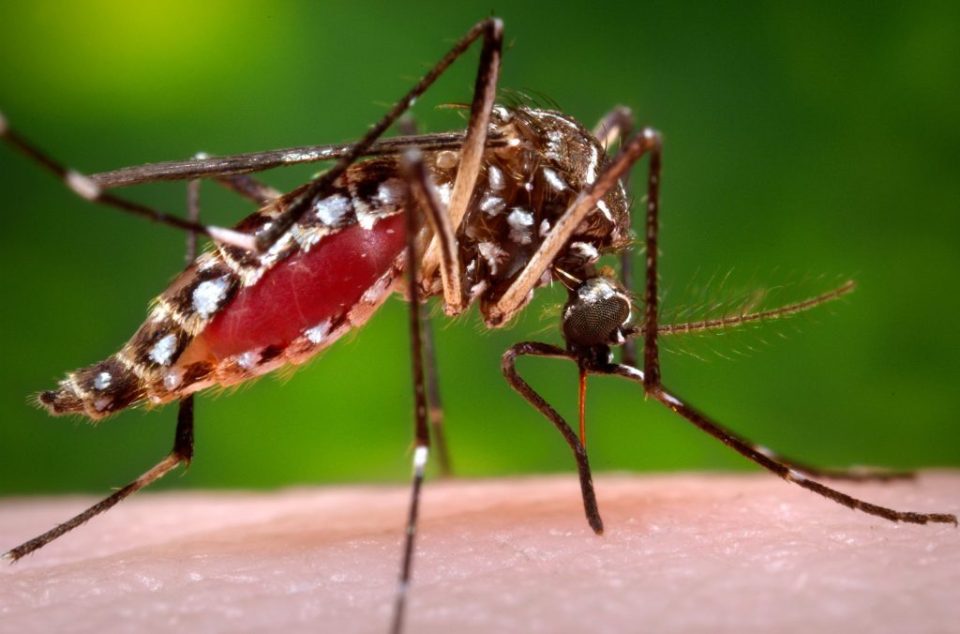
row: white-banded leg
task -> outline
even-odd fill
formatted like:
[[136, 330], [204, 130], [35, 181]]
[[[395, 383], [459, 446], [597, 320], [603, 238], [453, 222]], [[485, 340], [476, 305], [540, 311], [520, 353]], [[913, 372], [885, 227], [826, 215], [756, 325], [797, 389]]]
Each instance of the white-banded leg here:
[[[378, 138], [399, 119], [422, 94], [479, 38], [483, 39], [468, 128], [461, 155], [461, 164], [451, 197], [451, 211], [465, 213], [480, 167], [479, 163], [485, 144], [498, 78], [502, 44], [503, 22], [496, 18], [490, 18], [475, 24], [434, 67], [373, 126], [328, 170], [312, 181], [290, 200], [284, 212], [274, 220], [269, 229], [263, 231], [256, 237], [257, 249], [262, 252], [270, 248], [308, 209], [316, 196], [328, 190], [337, 178], [359, 157], [365, 154]], [[455, 227], [459, 225], [460, 219], [456, 218], [453, 223]], [[425, 269], [425, 275], [433, 272]]]
[[[412, 571], [421, 494], [430, 447], [430, 428], [428, 421], [427, 381], [424, 369], [424, 326], [422, 322], [421, 285], [426, 273], [421, 270], [421, 244], [430, 233], [421, 231], [420, 215], [424, 217], [439, 245], [440, 269], [446, 305], [448, 297], [457, 307], [465, 305], [463, 290], [464, 271], [459, 258], [459, 249], [450, 216], [439, 201], [419, 149], [410, 149], [402, 157], [401, 168], [407, 188], [407, 281], [410, 306], [409, 310], [412, 368], [415, 408], [413, 477], [410, 503], [391, 631], [402, 632]], [[439, 405], [439, 391], [433, 382], [429, 389], [435, 392], [434, 404]], [[435, 437], [442, 438], [442, 427], [435, 427]]]
[[[455, 235], [467, 212], [481, 168], [498, 83], [502, 44], [502, 23], [498, 22], [490, 26], [481, 54], [466, 136], [459, 158], [459, 165], [450, 198], [447, 213]], [[443, 236], [438, 232], [425, 254], [423, 271], [425, 279], [432, 276], [437, 267], [446, 259], [441, 255], [444, 251]], [[454, 297], [452, 290], [449, 297], [446, 292], [447, 284], [445, 280], [445, 310], [448, 315], [459, 314], [464, 308], [463, 294], [458, 298]]]
[[[207, 179], [260, 172], [275, 168], [338, 160], [348, 155], [354, 149], [352, 144], [322, 144], [223, 156], [204, 155], [200, 158], [160, 162], [120, 168], [89, 175], [103, 189], [121, 188], [146, 183], [166, 181], [181, 181], [195, 179]], [[393, 156], [414, 145], [425, 151], [460, 150], [467, 135], [461, 132], [441, 132], [418, 135], [414, 137], [402, 136], [381, 139], [371, 145], [363, 152], [362, 156]], [[488, 138], [488, 147], [502, 147], [508, 142], [504, 137], [492, 136]]]
[[253, 247], [253, 237], [223, 227], [207, 226], [173, 215], [158, 211], [153, 208], [107, 192], [96, 180], [82, 173], [67, 167], [47, 154], [10, 127], [6, 120], [0, 113], [0, 137], [16, 149], [56, 176], [75, 194], [91, 202], [116, 209], [155, 222], [197, 234], [205, 235], [221, 243], [233, 245], [248, 249]]
[[[413, 198], [417, 201], [418, 208], [426, 217], [433, 236], [433, 241], [439, 248], [439, 267], [443, 292], [444, 312], [449, 315], [459, 315], [467, 305], [466, 290], [464, 286], [465, 272], [461, 261], [459, 248], [452, 216], [437, 197], [430, 175], [422, 161], [420, 153], [416, 151], [406, 157], [409, 174], [409, 184]], [[430, 427], [436, 441], [441, 475], [448, 476], [452, 473], [451, 462], [444, 432], [442, 403], [440, 395], [436, 357], [429, 317], [423, 313], [423, 336], [427, 378]], [[429, 280], [431, 275], [426, 272], [426, 262], [420, 279]]]
[[414, 399], [414, 440], [412, 486], [399, 576], [390, 631], [399, 634], [403, 629], [409, 585], [411, 580], [421, 493], [429, 454], [430, 436], [427, 418], [427, 402], [423, 363], [423, 330], [420, 319], [422, 312], [420, 301], [420, 261], [421, 251], [419, 247], [420, 213], [431, 213], [421, 206], [430, 197], [429, 184], [424, 181], [423, 163], [419, 152], [410, 150], [403, 158], [401, 166], [407, 187], [406, 224], [406, 268], [409, 297], [409, 328], [411, 347], [411, 363]]
[[[796, 463], [782, 459], [767, 449], [753, 444], [725, 428], [679, 398], [660, 383], [653, 392], [647, 392], [667, 407], [702, 430], [750, 460], [784, 479], [851, 509], [860, 511], [892, 521], [920, 524], [935, 523], [948, 523], [957, 525], [956, 515], [944, 513], [921, 513], [909, 511], [899, 511], [867, 502], [838, 491], [807, 477], [807, 474], [820, 472], [826, 474], [830, 472], [801, 466]], [[590, 372], [619, 376], [648, 387], [643, 373], [632, 367], [620, 364], [593, 367]]]
[[464, 272], [459, 259], [459, 251], [452, 223], [437, 197], [420, 151], [411, 148], [402, 156], [401, 169], [407, 189], [406, 245], [407, 251], [406, 271], [410, 306], [409, 310], [412, 370], [415, 408], [413, 476], [403, 552], [391, 628], [392, 632], [402, 632], [412, 571], [421, 495], [430, 446], [430, 432], [428, 417], [427, 383], [424, 370], [424, 327], [421, 321], [421, 286], [425, 272], [421, 270], [421, 244], [430, 233], [421, 233], [420, 215], [424, 216], [437, 240], [441, 261], [440, 267], [445, 299], [449, 297], [459, 305], [463, 305], [462, 284]]
[[[53, 159], [12, 129], [0, 112], [0, 137], [57, 176], [73, 191], [85, 199], [179, 229], [208, 236], [219, 242], [250, 250], [266, 251], [309, 209], [313, 200], [328, 190], [338, 177], [361, 156], [395, 152], [410, 143], [405, 139], [388, 140], [378, 144], [377, 140], [476, 40], [482, 37], [483, 41], [470, 120], [466, 137], [455, 134], [430, 135], [434, 139], [432, 149], [463, 148], [464, 163], [474, 169], [462, 169], [454, 188], [453, 198], [464, 212], [479, 170], [479, 157], [485, 146], [490, 115], [496, 90], [502, 44], [502, 20], [489, 18], [474, 25], [423, 78], [354, 144], [347, 146], [320, 146], [191, 161], [141, 166], [99, 174], [94, 178], [69, 169]], [[290, 197], [283, 212], [266, 231], [254, 236], [221, 227], [200, 225], [106, 192], [109, 188], [163, 180], [220, 176], [258, 171], [272, 167], [333, 159], [338, 160], [331, 168]]]
[[[643, 375], [645, 392], [661, 401], [661, 381], [658, 338], [661, 333], [659, 321], [658, 269], [659, 215], [659, 192], [661, 176], [661, 140], [658, 133], [645, 129], [640, 135], [649, 140], [650, 161], [648, 175], [646, 202], [644, 312], [642, 331], [644, 346]], [[783, 464], [797, 472], [801, 471], [812, 476], [856, 481], [910, 479], [913, 473], [878, 470], [838, 469], [820, 469], [793, 461], [784, 461]], [[755, 314], [759, 319], [802, 311], [843, 295], [853, 289], [853, 283], [849, 282], [825, 294], [797, 304]], [[771, 452], [770, 459], [777, 459]]]
[[[437, 453], [437, 463], [440, 468], [440, 477], [446, 478], [452, 474], [450, 459], [450, 451], [447, 447], [447, 439], [443, 427], [443, 402], [440, 396], [440, 379], [437, 364], [437, 354], [433, 339], [433, 327], [430, 321], [430, 311], [427, 303], [423, 301], [420, 305], [420, 333], [423, 349], [423, 369], [427, 387], [427, 417], [430, 424], [431, 444]], [[402, 135], [413, 136], [417, 134], [417, 123], [413, 115], [406, 114], [397, 123], [397, 129]], [[430, 179], [424, 176], [426, 172], [420, 167], [416, 167], [417, 176], [424, 179], [418, 187], [422, 194], [431, 191]], [[439, 212], [438, 202], [430, 202], [431, 213], [435, 214]], [[456, 237], [448, 238], [444, 241], [456, 244]], [[436, 227], [438, 221], [434, 220], [431, 224]], [[456, 278], [462, 280], [462, 275]], [[414, 160], [419, 160], [414, 156]]]
[[[46, 532], [4, 553], [2, 557], [12, 563], [35, 551], [114, 506], [134, 493], [159, 479], [181, 464], [188, 466], [194, 455], [194, 395], [189, 395], [179, 401], [177, 419], [173, 448], [167, 456], [139, 477], [74, 517]], [[187, 195], [188, 219], [192, 222], [199, 221], [199, 181], [192, 181], [188, 184]], [[186, 240], [185, 260], [188, 265], [196, 258], [196, 235], [190, 232]]]
[[[635, 120], [632, 112], [628, 107], [619, 105], [602, 117], [593, 130], [593, 134], [608, 152], [616, 145], [622, 143], [624, 139], [631, 137], [635, 128]], [[632, 292], [634, 288], [633, 261], [633, 248], [631, 244], [620, 253], [620, 282], [628, 292]], [[627, 365], [636, 365], [637, 357], [637, 348], [635, 339], [628, 339], [622, 346], [621, 361]], [[629, 200], [629, 183], [630, 171], [628, 170], [620, 179]]]
[[[843, 297], [853, 291], [856, 284], [852, 281], [847, 281], [834, 289], [800, 301], [766, 310], [684, 323], [658, 324], [658, 336], [681, 335], [694, 332], [703, 332], [725, 330], [743, 325], [781, 319], [816, 307]], [[855, 467], [843, 469], [815, 467], [775, 453], [766, 447], [754, 445], [754, 450], [787, 467], [810, 477], [861, 482], [872, 481], [882, 482], [915, 478], [915, 473], [910, 471], [897, 471], [866, 467]], [[640, 329], [637, 334], [644, 335]]]
[[[921, 513], [909, 511], [900, 511], [861, 500], [820, 483], [810, 477], [834, 477], [856, 481], [893, 479], [904, 476], [898, 473], [837, 471], [812, 468], [779, 456], [765, 447], [757, 446], [733, 433], [684, 402], [661, 385], [651, 396], [699, 428], [760, 466], [787, 480], [844, 506], [892, 521], [921, 524], [934, 523], [950, 523], [957, 525], [956, 515], [946, 513]], [[502, 368], [509, 384], [555, 425], [571, 448], [577, 461], [585, 513], [591, 527], [598, 533], [602, 532], [602, 521], [599, 514], [586, 452], [576, 434], [563, 418], [518, 375], [515, 365], [517, 357], [536, 356], [569, 359], [579, 365], [584, 363], [591, 374], [614, 375], [645, 385], [643, 372], [633, 367], [622, 364], [612, 364], [581, 358], [570, 352], [552, 345], [535, 342], [523, 342], [514, 345], [503, 355]]]
[[[424, 369], [427, 393], [427, 406], [429, 426], [431, 434], [431, 444], [435, 448], [441, 477], [448, 477], [452, 475], [452, 467], [444, 429], [444, 419], [433, 331], [428, 303], [424, 302], [420, 306], [420, 318]], [[444, 221], [444, 213], [439, 203], [432, 194], [432, 185], [429, 176], [422, 166], [414, 166], [419, 184], [415, 185], [421, 197], [430, 196], [419, 204], [421, 208], [428, 208], [431, 216], [430, 225], [446, 233], [440, 244], [453, 246], [452, 254], [449, 249], [444, 251], [444, 270], [448, 271], [446, 279], [456, 279], [461, 289], [462, 274], [450, 274], [449, 269], [459, 270], [460, 265], [456, 238], [449, 223]], [[418, 131], [415, 118], [408, 113], [398, 121], [397, 127], [401, 134], [411, 136], [416, 135]], [[462, 296], [462, 290], [455, 290], [452, 294]], [[414, 155], [414, 161], [420, 160]]]
[[[756, 312], [742, 313], [690, 322], [658, 324], [658, 337], [728, 330], [746, 325], [778, 320], [807, 311], [846, 296], [854, 290], [857, 285], [851, 279], [835, 288], [820, 294], [792, 303]], [[756, 445], [756, 450], [796, 471], [815, 478], [821, 478], [862, 482], [869, 481], [883, 482], [888, 481], [913, 479], [916, 474], [910, 471], [896, 471], [870, 467], [830, 468], [815, 467], [774, 453], [770, 449]], [[628, 340], [644, 334], [641, 326], [628, 335]]]

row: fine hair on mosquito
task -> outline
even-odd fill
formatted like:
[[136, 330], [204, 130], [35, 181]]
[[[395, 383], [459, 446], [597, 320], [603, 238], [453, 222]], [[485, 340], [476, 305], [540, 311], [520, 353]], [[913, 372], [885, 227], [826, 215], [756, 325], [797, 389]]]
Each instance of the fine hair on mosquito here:
[[[590, 129], [563, 111], [514, 99], [497, 101], [504, 24], [492, 17], [476, 24], [356, 142], [163, 162], [88, 174], [67, 167], [39, 148], [0, 113], [0, 137], [85, 200], [186, 232], [186, 267], [152, 303], [146, 320], [119, 350], [103, 360], [70, 373], [53, 388], [37, 394], [37, 403], [53, 415], [77, 415], [96, 421], [131, 407], [178, 402], [178, 414], [172, 450], [142, 475], [78, 515], [4, 553], [12, 563], [71, 531], [194, 457], [194, 394], [211, 387], [237, 385], [282, 368], [306, 363], [345, 334], [362, 326], [393, 293], [407, 298], [414, 406], [411, 491], [390, 630], [402, 631], [411, 584], [421, 497], [427, 464], [434, 455], [442, 473], [451, 473], [427, 300], [436, 297], [447, 317], [459, 316], [475, 305], [486, 328], [506, 326], [526, 307], [537, 289], [556, 282], [568, 291], [558, 319], [563, 346], [536, 341], [520, 341], [503, 352], [501, 370], [509, 385], [561, 433], [575, 460], [586, 522], [598, 536], [605, 530], [588, 456], [585, 405], [590, 374], [623, 378], [647, 396], [759, 466], [792, 483], [846, 507], [894, 522], [957, 524], [954, 514], [897, 510], [864, 501], [825, 484], [820, 480], [883, 481], [912, 477], [908, 472], [821, 469], [781, 456], [734, 433], [667, 387], [660, 366], [661, 337], [737, 328], [805, 312], [850, 294], [856, 284], [850, 280], [806, 299], [766, 309], [743, 303], [737, 311], [715, 317], [663, 323], [660, 307], [660, 196], [663, 138], [657, 129], [637, 125], [629, 108], [616, 106]], [[465, 131], [417, 135], [408, 110], [459, 57], [476, 44], [481, 50]], [[519, 374], [517, 359], [532, 356], [571, 361], [578, 370], [579, 424], [572, 425]], [[200, 217], [199, 186], [206, 179], [256, 203], [259, 209], [230, 228], [205, 224]], [[187, 214], [160, 211], [113, 192], [119, 188], [158, 181], [187, 181]], [[251, 175], [272, 168], [332, 160], [333, 164], [314, 178], [284, 194]], [[633, 207], [627, 183], [631, 168], [644, 158], [647, 170]], [[642, 279], [636, 283], [632, 263], [636, 246], [643, 255]], [[600, 262], [603, 255], [618, 258], [616, 268]], [[402, 128], [400, 136], [383, 137], [394, 126]], [[197, 236], [211, 243], [198, 251]]]

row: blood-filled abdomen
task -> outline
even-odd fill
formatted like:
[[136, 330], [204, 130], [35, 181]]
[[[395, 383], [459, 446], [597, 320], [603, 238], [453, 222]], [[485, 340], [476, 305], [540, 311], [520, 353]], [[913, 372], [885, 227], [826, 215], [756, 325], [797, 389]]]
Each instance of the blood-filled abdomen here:
[[344, 319], [361, 300], [388, 273], [405, 246], [405, 222], [403, 212], [380, 219], [370, 230], [354, 224], [323, 238], [308, 251], [300, 251], [269, 269], [255, 285], [240, 289], [229, 304], [214, 317], [199, 337], [209, 353], [219, 359], [267, 347], [284, 347], [309, 329], [323, 323], [329, 324]]

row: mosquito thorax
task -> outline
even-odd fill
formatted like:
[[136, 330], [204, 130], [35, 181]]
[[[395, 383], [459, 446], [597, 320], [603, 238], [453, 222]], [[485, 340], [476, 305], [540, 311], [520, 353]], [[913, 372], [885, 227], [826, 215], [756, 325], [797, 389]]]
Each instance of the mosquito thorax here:
[[[593, 184], [608, 162], [607, 150], [594, 135], [576, 119], [559, 111], [526, 107], [509, 108], [496, 105], [492, 114], [492, 124], [496, 131], [513, 140], [523, 150], [512, 158], [535, 188], [539, 185], [545, 190], [570, 194], [579, 193]], [[630, 240], [630, 217], [625, 190], [622, 186], [612, 188], [585, 222], [578, 234], [591, 237], [604, 247], [623, 248]], [[510, 152], [509, 144], [502, 153]]]
[[609, 346], [622, 344], [625, 340], [625, 330], [631, 318], [631, 302], [628, 296], [615, 281], [604, 276], [598, 276], [586, 280], [570, 290], [570, 295], [562, 313], [562, 331], [569, 351], [581, 354], [598, 349], [603, 357], [609, 351]]
[[[507, 322], [513, 315], [490, 317], [487, 311], [525, 267], [557, 222], [580, 195], [594, 184], [609, 162], [605, 149], [589, 130], [568, 115], [545, 109], [496, 105], [491, 116], [491, 130], [507, 142], [484, 153], [482, 169], [459, 238], [469, 288], [482, 289], [481, 308], [488, 326], [495, 327]], [[610, 189], [587, 216], [552, 262], [554, 270], [562, 270], [579, 279], [593, 276], [594, 266], [602, 254], [622, 250], [631, 242], [629, 212], [624, 188], [618, 186]], [[453, 181], [454, 170], [444, 171], [438, 156], [436, 178], [441, 187]], [[548, 274], [539, 283], [546, 284], [552, 277]]]

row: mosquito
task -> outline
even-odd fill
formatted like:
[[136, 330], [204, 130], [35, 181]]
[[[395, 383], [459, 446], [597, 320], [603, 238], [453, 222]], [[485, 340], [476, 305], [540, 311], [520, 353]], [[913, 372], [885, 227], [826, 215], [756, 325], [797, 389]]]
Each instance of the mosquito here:
[[[431, 444], [436, 445], [442, 470], [449, 468], [429, 325], [422, 315], [426, 300], [439, 296], [445, 313], [453, 317], [476, 305], [487, 328], [509, 324], [541, 287], [557, 281], [569, 292], [560, 320], [564, 347], [529, 340], [510, 347], [502, 356], [502, 371], [510, 385], [555, 426], [574, 454], [587, 524], [598, 534], [604, 532], [587, 453], [584, 407], [587, 375], [614, 375], [639, 384], [647, 395], [760, 466], [793, 483], [850, 508], [896, 522], [958, 524], [953, 514], [900, 511], [860, 500], [821, 483], [818, 479], [887, 480], [911, 474], [856, 470], [823, 470], [781, 457], [738, 436], [668, 389], [660, 378], [659, 336], [732, 327], [802, 312], [851, 292], [853, 282], [796, 304], [693, 323], [663, 325], [658, 320], [658, 232], [662, 137], [653, 127], [636, 128], [629, 109], [616, 107], [591, 131], [562, 111], [496, 103], [503, 34], [503, 22], [493, 17], [477, 24], [355, 144], [319, 146], [153, 164], [90, 175], [68, 169], [21, 136], [0, 115], [0, 137], [61, 179], [75, 193], [87, 200], [189, 232], [188, 266], [154, 302], [144, 323], [116, 355], [67, 375], [55, 389], [39, 393], [37, 401], [53, 415], [75, 414], [98, 420], [135, 405], [180, 402], [172, 452], [137, 479], [68, 521], [8, 551], [4, 557], [13, 562], [51, 542], [193, 458], [193, 394], [205, 388], [238, 384], [286, 365], [304, 363], [349, 331], [361, 326], [393, 292], [408, 298], [414, 404], [413, 477], [391, 631], [402, 631], [411, 575], [421, 492]], [[446, 69], [479, 39], [481, 52], [466, 132], [381, 138]], [[527, 355], [571, 360], [579, 370], [579, 430], [575, 430], [517, 371], [516, 360]], [[209, 178], [256, 202], [260, 209], [231, 228], [203, 225], [198, 217], [197, 184]], [[632, 294], [631, 251], [634, 241], [625, 181], [632, 166], [643, 157], [649, 157], [644, 204], [645, 279], [637, 302]], [[188, 218], [164, 213], [111, 193], [113, 188], [165, 180], [190, 180]], [[335, 160], [334, 165], [312, 180], [282, 195], [249, 174], [292, 164]], [[603, 254], [620, 255], [620, 273], [598, 263]], [[198, 234], [212, 239], [210, 247], [196, 256], [193, 241]], [[621, 362], [614, 362], [613, 348], [622, 348]], [[642, 364], [637, 360], [636, 343], [642, 342]]]

